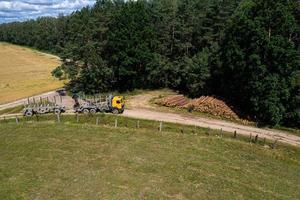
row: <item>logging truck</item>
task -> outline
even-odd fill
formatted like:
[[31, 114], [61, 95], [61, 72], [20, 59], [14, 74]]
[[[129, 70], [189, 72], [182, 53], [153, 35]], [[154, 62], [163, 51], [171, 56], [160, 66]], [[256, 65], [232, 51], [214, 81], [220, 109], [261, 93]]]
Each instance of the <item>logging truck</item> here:
[[85, 99], [80, 100], [76, 97], [72, 96], [75, 102], [74, 108], [75, 112], [80, 113], [92, 113], [92, 114], [100, 112], [104, 112], [108, 113], [109, 112], [115, 114], [121, 114], [123, 113], [125, 108], [125, 104], [124, 97], [122, 96], [116, 96], [110, 95], [103, 98], [104, 97], [95, 97], [88, 99], [83, 98]]

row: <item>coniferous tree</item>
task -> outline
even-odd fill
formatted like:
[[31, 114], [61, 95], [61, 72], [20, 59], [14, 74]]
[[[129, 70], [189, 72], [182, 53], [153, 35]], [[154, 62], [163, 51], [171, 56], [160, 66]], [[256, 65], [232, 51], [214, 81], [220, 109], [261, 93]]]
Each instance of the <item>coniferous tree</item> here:
[[296, 23], [292, 11], [292, 4], [286, 1], [273, 1], [269, 0], [253, 1], [249, 0], [242, 3], [229, 22], [225, 34], [225, 38], [221, 47], [221, 59], [223, 63], [219, 71], [221, 72], [217, 78], [221, 83], [220, 92], [238, 104], [250, 113], [258, 117], [260, 120], [270, 124], [277, 124], [283, 121], [287, 116], [287, 112], [295, 112], [296, 104], [294, 99], [296, 95], [297, 87], [294, 83], [296, 74], [300, 66], [300, 56], [291, 37], [295, 32]]
[[154, 31], [150, 25], [150, 13], [146, 1], [131, 2], [131, 1], [124, 5], [120, 13], [115, 18], [111, 24], [108, 39], [108, 51], [111, 57], [111, 65], [114, 69], [114, 80], [119, 88], [124, 90], [142, 87], [144, 84], [146, 74], [145, 73], [147, 67], [153, 58], [153, 54], [152, 50], [153, 46]]

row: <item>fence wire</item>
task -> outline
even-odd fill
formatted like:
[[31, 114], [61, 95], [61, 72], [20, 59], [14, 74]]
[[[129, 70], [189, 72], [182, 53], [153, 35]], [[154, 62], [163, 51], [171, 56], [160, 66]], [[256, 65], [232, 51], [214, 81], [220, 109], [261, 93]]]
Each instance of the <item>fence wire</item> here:
[[[248, 141], [252, 143], [260, 144], [264, 145], [268, 144], [266, 138], [259, 138], [258, 135], [250, 135], [250, 138], [243, 135], [239, 135], [236, 131], [232, 134], [233, 133], [226, 133], [222, 130], [212, 130], [208, 128], [204, 128], [195, 126], [191, 126], [179, 124], [160, 122], [161, 121], [142, 120], [124, 117], [119, 115], [105, 114], [103, 113], [93, 114], [61, 114], [57, 115], [53, 114], [39, 114], [32, 116], [12, 116], [0, 117], [0, 125], [5, 124], [24, 124], [29, 123], [48, 122], [60, 124], [61, 123], [86, 124], [111, 127], [117, 128], [140, 129], [144, 129], [153, 130], [153, 132], [172, 132], [184, 134], [202, 135], [209, 136], [216, 136], [220, 138], [224, 138], [228, 137], [241, 140]], [[271, 142], [271, 147], [275, 143], [277, 147], [277, 140]]]

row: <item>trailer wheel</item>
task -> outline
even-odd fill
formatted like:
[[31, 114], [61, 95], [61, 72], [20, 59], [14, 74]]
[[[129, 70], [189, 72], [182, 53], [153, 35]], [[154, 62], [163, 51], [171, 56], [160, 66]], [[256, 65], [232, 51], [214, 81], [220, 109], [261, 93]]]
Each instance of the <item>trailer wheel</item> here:
[[27, 112], [26, 111], [25, 116], [29, 117], [33, 116], [33, 112]]
[[58, 109], [55, 109], [54, 112], [56, 114], [60, 114], [62, 112]]
[[40, 108], [39, 113], [44, 114], [46, 113], [46, 110], [45, 109], [41, 109]]
[[90, 111], [89, 112], [93, 114], [95, 114], [97, 112], [96, 109], [90, 109]]
[[83, 113], [88, 114], [90, 112], [89, 109], [83, 109]]
[[114, 114], [119, 114], [119, 110], [117, 109], [113, 109], [112, 112]]

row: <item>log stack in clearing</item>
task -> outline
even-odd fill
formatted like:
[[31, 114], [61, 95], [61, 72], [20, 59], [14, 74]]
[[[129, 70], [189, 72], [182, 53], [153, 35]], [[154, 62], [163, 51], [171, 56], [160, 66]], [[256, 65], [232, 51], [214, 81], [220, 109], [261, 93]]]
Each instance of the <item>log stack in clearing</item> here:
[[181, 108], [190, 103], [191, 100], [187, 98], [182, 95], [171, 95], [173, 96], [169, 96], [164, 98], [157, 101], [158, 104], [169, 107], [177, 107]]
[[213, 115], [218, 116], [229, 119], [233, 119], [238, 120], [239, 118], [235, 112], [223, 101], [210, 96], [203, 96], [199, 98], [195, 99], [190, 99], [182, 95], [172, 95], [174, 96], [169, 96], [164, 98], [157, 101], [158, 104], [169, 107], [186, 108], [191, 108], [195, 111], [212, 114]]

